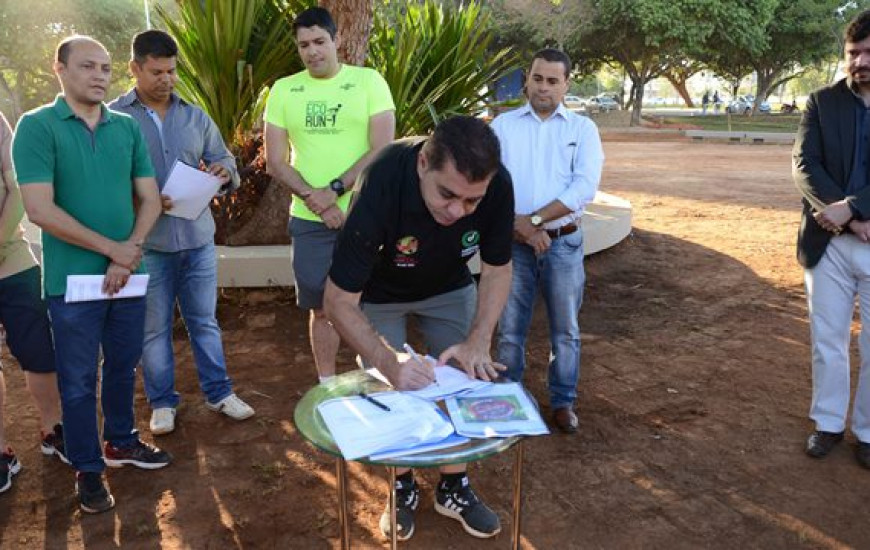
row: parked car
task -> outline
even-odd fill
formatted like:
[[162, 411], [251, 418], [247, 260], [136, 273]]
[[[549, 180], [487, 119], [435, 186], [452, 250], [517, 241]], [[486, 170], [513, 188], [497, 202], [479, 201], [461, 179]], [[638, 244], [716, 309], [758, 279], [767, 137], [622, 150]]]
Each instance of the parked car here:
[[592, 106], [597, 111], [609, 112], [621, 109], [619, 105], [611, 96], [601, 95], [589, 99], [587, 103], [587, 110], [591, 110], [589, 106]]
[[[754, 99], [754, 95], [746, 95], [742, 96], [737, 96], [727, 105], [726, 110], [728, 113], [735, 114], [750, 114], [752, 110]], [[762, 101], [758, 107], [758, 112], [766, 114], [771, 113], [771, 107], [768, 101]]]
[[576, 111], [583, 111], [585, 106], [585, 101], [579, 97], [574, 95], [565, 95], [563, 101], [565, 105], [569, 110]]

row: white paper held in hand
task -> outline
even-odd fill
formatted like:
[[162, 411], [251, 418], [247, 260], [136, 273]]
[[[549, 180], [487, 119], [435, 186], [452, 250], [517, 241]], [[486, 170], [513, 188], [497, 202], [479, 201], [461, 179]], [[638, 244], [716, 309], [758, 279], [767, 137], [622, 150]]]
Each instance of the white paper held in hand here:
[[137, 297], [146, 295], [149, 278], [149, 274], [135, 274], [130, 276], [126, 285], [117, 293], [111, 296], [103, 292], [102, 288], [105, 277], [104, 275], [67, 275], [67, 286], [65, 296], [65, 303]]
[[202, 171], [176, 159], [161, 193], [170, 197], [172, 204], [172, 208], [166, 214], [187, 219], [194, 220], [198, 218], [221, 187], [221, 182], [219, 178], [207, 172]]

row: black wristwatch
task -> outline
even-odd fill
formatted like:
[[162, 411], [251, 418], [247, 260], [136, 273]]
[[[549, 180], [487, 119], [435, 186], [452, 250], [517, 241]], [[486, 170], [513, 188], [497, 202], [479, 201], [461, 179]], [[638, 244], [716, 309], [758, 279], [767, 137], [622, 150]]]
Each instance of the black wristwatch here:
[[330, 189], [335, 192], [338, 197], [341, 197], [346, 191], [344, 184], [340, 179], [336, 178], [331, 181], [329, 185]]

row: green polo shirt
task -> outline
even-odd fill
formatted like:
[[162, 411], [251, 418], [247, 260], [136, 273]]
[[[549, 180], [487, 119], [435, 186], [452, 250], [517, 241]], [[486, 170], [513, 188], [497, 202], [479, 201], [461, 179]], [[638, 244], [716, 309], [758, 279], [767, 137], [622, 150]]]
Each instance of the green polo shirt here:
[[[145, 141], [137, 122], [130, 116], [111, 111], [102, 106], [102, 119], [93, 131], [71, 110], [61, 94], [55, 102], [29, 112], [20, 119], [14, 135], [12, 151], [13, 163], [19, 184], [50, 183], [53, 187], [55, 204], [86, 227], [112, 240], [121, 241], [128, 239], [135, 223], [133, 178], [155, 176]], [[43, 231], [44, 292], [47, 297], [65, 294], [67, 276], [75, 274], [103, 275], [108, 268], [109, 259], [101, 254], [67, 243]]]

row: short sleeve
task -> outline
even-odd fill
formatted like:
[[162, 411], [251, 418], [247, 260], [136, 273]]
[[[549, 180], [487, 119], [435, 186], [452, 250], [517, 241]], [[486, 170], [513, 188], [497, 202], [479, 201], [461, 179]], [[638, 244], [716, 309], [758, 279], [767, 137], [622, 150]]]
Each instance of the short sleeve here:
[[512, 181], [507, 169], [502, 166], [491, 182], [492, 194], [487, 193], [487, 199], [492, 202], [487, 206], [486, 219], [482, 225], [481, 238], [481, 260], [487, 264], [495, 266], [506, 265], [511, 259], [512, 253], [513, 230], [515, 213]]
[[20, 119], [14, 135], [12, 146], [12, 158], [14, 168], [19, 185], [34, 183], [53, 183], [56, 157], [55, 152], [55, 141], [45, 124], [32, 115], [26, 115]]
[[395, 106], [390, 88], [384, 78], [375, 70], [369, 68], [370, 74], [368, 85], [368, 109], [369, 117], [386, 111], [395, 110]]
[[134, 151], [131, 177], [135, 178], [154, 177], [155, 173], [146, 142], [139, 125], [135, 120], [131, 119], [131, 130], [134, 136]]
[[286, 130], [287, 125], [284, 119], [283, 107], [285, 98], [284, 90], [286, 81], [282, 79], [275, 82], [270, 91], [265, 110], [264, 119], [268, 123]]
[[345, 223], [339, 235], [335, 249], [329, 275], [334, 284], [346, 292], [355, 293], [362, 292], [370, 278], [386, 235], [383, 212], [384, 208], [383, 199], [377, 189], [381, 187], [375, 183], [377, 176], [378, 166], [373, 164], [360, 177], [360, 186]]

